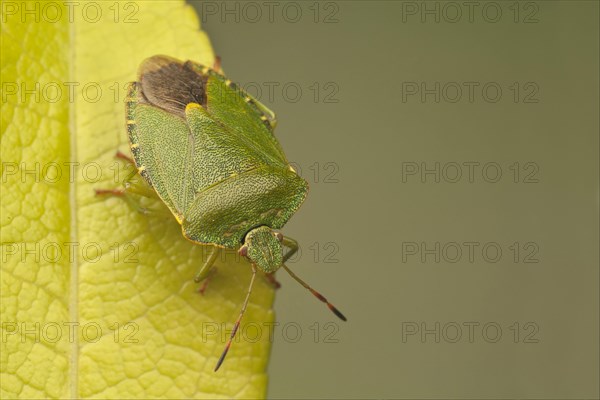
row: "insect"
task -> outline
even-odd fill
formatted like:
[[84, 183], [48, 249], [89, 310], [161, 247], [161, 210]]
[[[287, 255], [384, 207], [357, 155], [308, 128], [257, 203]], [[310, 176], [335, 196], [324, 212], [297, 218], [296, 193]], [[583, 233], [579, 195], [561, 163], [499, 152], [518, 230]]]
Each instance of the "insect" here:
[[208, 256], [195, 277], [196, 282], [205, 282], [200, 291], [204, 291], [210, 272], [221, 248], [235, 249], [250, 261], [252, 274], [247, 294], [228, 341], [215, 367], [216, 372], [225, 359], [246, 309], [258, 269], [275, 282], [271, 275], [281, 267], [327, 306], [336, 316], [345, 321], [346, 317], [324, 297], [293, 273], [284, 263], [298, 250], [298, 243], [278, 232], [301, 205], [308, 193], [308, 185], [289, 164], [281, 147], [274, 135], [276, 120], [274, 113], [220, 73], [219, 62], [212, 68], [190, 61], [182, 61], [158, 54], [143, 61], [138, 72], [138, 81], [129, 84], [126, 100], [126, 123], [132, 160], [121, 153], [117, 155], [133, 163], [142, 179], [142, 184], [131, 184], [126, 180], [124, 190], [96, 190], [97, 194], [127, 195], [133, 193], [160, 198], [181, 226], [184, 237], [192, 242], [211, 246]]

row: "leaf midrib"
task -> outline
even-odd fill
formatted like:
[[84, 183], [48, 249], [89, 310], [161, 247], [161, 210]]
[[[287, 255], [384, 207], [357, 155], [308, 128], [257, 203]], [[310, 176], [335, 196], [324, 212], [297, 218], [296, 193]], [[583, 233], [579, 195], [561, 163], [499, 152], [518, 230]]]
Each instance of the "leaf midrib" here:
[[[78, 302], [79, 286], [79, 257], [73, 257], [70, 268], [69, 313], [71, 322], [79, 322]], [[75, 335], [74, 339], [71, 343], [71, 347], [69, 369], [69, 378], [68, 382], [71, 398], [79, 398], [78, 384], [79, 348], [79, 335]], [[71, 179], [69, 186], [69, 211], [70, 218], [69, 233], [71, 242], [77, 243], [78, 238], [77, 221], [77, 194], [76, 179]], [[77, 162], [76, 119], [76, 102], [70, 102], [68, 120], [69, 143], [70, 147], [69, 152], [71, 164]], [[75, 22], [69, 24], [69, 40], [68, 53], [67, 57], [69, 82], [74, 82], [75, 76]]]

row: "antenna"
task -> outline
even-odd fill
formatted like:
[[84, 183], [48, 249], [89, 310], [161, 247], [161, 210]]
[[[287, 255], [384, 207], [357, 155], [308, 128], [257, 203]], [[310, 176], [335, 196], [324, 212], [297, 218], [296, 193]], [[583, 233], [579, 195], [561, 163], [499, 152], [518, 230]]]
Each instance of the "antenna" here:
[[236, 333], [238, 329], [242, 318], [246, 310], [247, 304], [248, 304], [253, 285], [256, 275], [257, 270], [255, 265], [252, 263], [252, 277], [250, 282], [248, 291], [244, 302], [239, 316], [235, 324], [225, 348], [220, 357], [215, 367], [214, 372], [218, 370], [223, 362], [228, 352]]
[[[220, 368], [230, 348], [241, 322], [243, 316], [246, 310], [255, 279], [257, 270], [255, 265], [252, 263], [252, 275], [247, 294], [238, 318], [235, 323], [229, 339], [214, 369], [215, 373]], [[288, 273], [293, 278], [314, 295], [318, 299], [327, 305], [330, 310], [339, 318], [344, 321], [347, 321], [346, 317], [332, 304], [322, 295], [311, 287], [296, 275], [284, 264], [282, 266]]]
[[283, 263], [282, 266], [288, 273], [293, 278], [312, 293], [316, 298], [325, 303], [332, 312], [339, 318], [344, 321], [347, 321], [346, 317], [322, 295], [311, 287], [296, 275]]

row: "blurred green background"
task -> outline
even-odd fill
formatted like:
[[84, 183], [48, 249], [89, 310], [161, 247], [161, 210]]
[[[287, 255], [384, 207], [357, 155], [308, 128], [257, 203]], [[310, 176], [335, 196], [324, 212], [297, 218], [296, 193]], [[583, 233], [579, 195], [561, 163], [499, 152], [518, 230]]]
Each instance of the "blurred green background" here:
[[598, 1], [407, 2], [385, 1], [211, 2], [193, 2], [227, 74], [277, 113], [279, 124], [276, 132], [287, 154], [311, 186], [308, 199], [283, 231], [302, 243], [302, 256], [289, 266], [348, 314], [349, 323], [340, 322], [282, 271], [275, 306], [277, 322], [270, 366], [269, 397], [276, 398], [597, 398], [599, 369], [598, 324], [598, 109]]

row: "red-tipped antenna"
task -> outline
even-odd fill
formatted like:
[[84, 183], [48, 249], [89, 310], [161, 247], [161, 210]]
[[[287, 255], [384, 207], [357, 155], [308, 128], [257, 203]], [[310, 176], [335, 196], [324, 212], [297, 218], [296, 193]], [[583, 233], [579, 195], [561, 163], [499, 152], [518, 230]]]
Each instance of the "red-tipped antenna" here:
[[346, 317], [322, 295], [311, 287], [296, 275], [283, 263], [282, 266], [288, 273], [293, 278], [312, 293], [316, 298], [325, 303], [332, 312], [339, 318], [344, 321], [347, 321]]
[[245, 312], [250, 296], [255, 278], [257, 270], [254, 264], [252, 264], [252, 276], [247, 294], [244, 302], [239, 316], [235, 324], [225, 348], [220, 357], [214, 369], [215, 373], [219, 369], [225, 358], [228, 352], [236, 333], [238, 329], [242, 318]]

